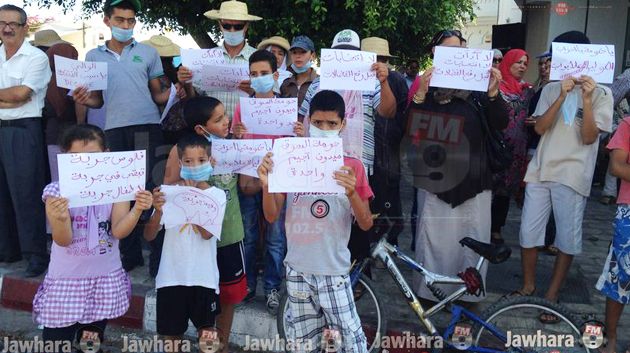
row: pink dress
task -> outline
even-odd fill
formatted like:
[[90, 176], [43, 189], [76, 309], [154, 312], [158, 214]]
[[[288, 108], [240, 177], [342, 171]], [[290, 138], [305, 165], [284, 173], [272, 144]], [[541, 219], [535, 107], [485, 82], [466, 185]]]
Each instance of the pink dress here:
[[[88, 323], [120, 317], [128, 310], [131, 294], [131, 283], [127, 273], [123, 270], [117, 240], [111, 235], [111, 217], [112, 205], [105, 205], [71, 208], [70, 212], [73, 236], [71, 245], [62, 247], [53, 242], [51, 250], [51, 259], [48, 271], [33, 300], [33, 317], [36, 322], [50, 328], [66, 327], [78, 323]], [[58, 182], [53, 182], [44, 189], [42, 199], [60, 196]]]

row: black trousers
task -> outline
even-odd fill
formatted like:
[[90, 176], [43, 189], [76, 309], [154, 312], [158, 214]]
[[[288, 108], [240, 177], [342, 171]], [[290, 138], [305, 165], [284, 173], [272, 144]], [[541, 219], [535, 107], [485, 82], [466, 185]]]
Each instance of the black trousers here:
[[[76, 323], [70, 326], [58, 328], [54, 328], [44, 327], [42, 335], [42, 340], [45, 341], [60, 342], [58, 346], [61, 350], [63, 347], [61, 342], [71, 342], [74, 347], [78, 347], [84, 331], [88, 331], [97, 333], [101, 344], [104, 342], [104, 334], [108, 320], [102, 320], [88, 324], [82, 324]], [[82, 352], [79, 348], [76, 352]], [[50, 353], [61, 353], [59, 352], [47, 352]], [[98, 351], [102, 353], [102, 350]]]
[[[112, 152], [142, 150], [146, 150], [147, 162], [147, 179], [146, 190], [150, 191], [156, 186], [161, 184], [164, 176], [164, 164], [158, 164], [159, 160], [164, 159], [168, 156], [168, 152], [160, 157], [157, 150], [162, 150], [163, 138], [160, 125], [156, 124], [149, 124], [147, 125], [137, 125], [107, 130], [105, 131], [108, 147]], [[144, 223], [148, 218], [149, 212], [144, 212], [148, 217], [143, 216], [138, 224], [129, 236], [120, 241], [120, 248], [123, 265], [132, 264], [143, 264], [141, 240], [143, 236]]]
[[493, 195], [491, 206], [491, 233], [500, 233], [503, 226], [505, 226], [507, 216], [509, 211], [510, 203], [510, 196]]
[[47, 264], [48, 258], [46, 247], [45, 211], [41, 197], [45, 183], [45, 171], [44, 138], [41, 118], [27, 118], [9, 121], [0, 121], [0, 257], [17, 257], [21, 254], [32, 262]]

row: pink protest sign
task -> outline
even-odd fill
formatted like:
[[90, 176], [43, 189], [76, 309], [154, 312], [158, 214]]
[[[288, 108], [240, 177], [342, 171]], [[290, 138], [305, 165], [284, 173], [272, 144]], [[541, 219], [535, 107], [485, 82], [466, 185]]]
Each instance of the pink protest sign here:
[[373, 91], [376, 89], [377, 81], [375, 72], [371, 70], [371, 66], [376, 62], [376, 53], [350, 50], [328, 49], [321, 49], [320, 89], [343, 90]]
[[86, 86], [89, 91], [96, 90], [106, 90], [108, 77], [107, 63], [103, 62], [86, 62], [67, 58], [56, 55], [54, 56], [55, 66], [55, 74], [58, 87], [65, 88], [72, 90], [79, 86]]
[[567, 43], [554, 43], [552, 45], [552, 58], [550, 76], [550, 80], [562, 80], [568, 77], [574, 77], [578, 78], [582, 75], [586, 75], [592, 77], [596, 82], [609, 84], [613, 82], [615, 66], [615, 50], [614, 45], [573, 44]]
[[256, 134], [287, 136], [294, 136], [293, 132], [294, 126], [297, 120], [298, 113], [297, 98], [250, 98], [240, 97], [241, 119], [249, 133]]
[[488, 88], [493, 56], [493, 52], [489, 50], [436, 46], [434, 54], [433, 65], [434, 69], [430, 83], [431, 86], [438, 87], [486, 92]]
[[343, 166], [343, 147], [341, 138], [281, 138], [274, 141], [273, 152], [273, 158], [274, 166], [272, 171], [269, 175], [269, 191], [274, 193], [283, 192], [320, 192], [343, 193], [344, 189], [336, 181], [332, 174]]
[[188, 224], [198, 225], [220, 239], [227, 199], [224, 191], [215, 187], [204, 190], [192, 187], [162, 185], [161, 190], [165, 195], [166, 202], [163, 208], [163, 214], [162, 221], [167, 229]]
[[60, 191], [62, 196], [69, 199], [70, 207], [75, 207], [97, 205], [134, 200], [136, 191], [145, 190], [146, 170], [146, 153], [143, 149], [138, 151], [94, 153], [66, 154], [57, 155], [58, 160]]

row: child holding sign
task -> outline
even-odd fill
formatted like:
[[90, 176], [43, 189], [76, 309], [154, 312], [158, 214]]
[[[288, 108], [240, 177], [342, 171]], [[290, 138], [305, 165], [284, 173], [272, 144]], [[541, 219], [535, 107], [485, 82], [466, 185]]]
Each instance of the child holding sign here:
[[[131, 283], [127, 274], [123, 269], [118, 244], [119, 240], [128, 236], [136, 225], [142, 212], [150, 208], [152, 203], [152, 194], [148, 191], [140, 191], [136, 193], [135, 204], [130, 211], [130, 202], [120, 202], [115, 204], [69, 208], [68, 200], [60, 196], [59, 182], [54, 182], [45, 187], [42, 198], [46, 205], [46, 215], [51, 226], [53, 242], [51, 250], [51, 259], [48, 272], [33, 301], [33, 313], [36, 323], [44, 325], [43, 341], [71, 341], [85, 336], [94, 337], [96, 332], [102, 343], [107, 321], [121, 316], [128, 310], [131, 293]], [[77, 125], [66, 131], [62, 138], [60, 146], [64, 153], [93, 153], [106, 151], [105, 137], [102, 130], [92, 125]]]
[[[156, 279], [157, 297], [157, 332], [172, 341], [179, 340], [187, 330], [189, 318], [198, 330], [200, 336], [205, 336], [204, 331], [209, 330], [215, 326], [215, 318], [219, 311], [217, 296], [219, 285], [219, 271], [217, 265], [217, 237], [201, 227], [193, 224], [185, 224], [166, 230], [159, 269]], [[210, 188], [207, 182], [212, 172], [210, 160], [210, 143], [203, 137], [191, 134], [180, 139], [176, 146], [181, 166], [181, 179], [176, 185], [191, 186], [203, 190]], [[158, 186], [153, 193], [155, 211], [145, 228], [144, 236], [147, 241], [153, 241], [161, 227], [165, 197]]]
[[[217, 318], [217, 326], [220, 332], [222, 342], [228, 342], [234, 313], [234, 306], [242, 301], [247, 293], [243, 254], [243, 241], [244, 235], [243, 224], [238, 195], [238, 183], [250, 183], [254, 178], [246, 175], [226, 174], [224, 175], [211, 175], [207, 180], [209, 185], [214, 186], [225, 191], [227, 202], [220, 239], [217, 244], [217, 263], [220, 276], [220, 283], [219, 281], [221, 314]], [[189, 133], [197, 135], [207, 139], [210, 143], [214, 140], [227, 138], [229, 134], [229, 120], [225, 112], [225, 107], [220, 101], [212, 97], [194, 97], [187, 102], [184, 108], [184, 115]], [[181, 174], [182, 166], [175, 146], [170, 152], [167, 162], [164, 180], [164, 184], [174, 184], [181, 180], [186, 179], [186, 175]], [[222, 352], [227, 353], [228, 344], [225, 344]]]
[[[268, 174], [273, 168], [272, 154], [268, 153], [257, 170], [263, 189], [263, 208], [266, 220], [273, 223], [279, 216], [286, 203], [286, 224], [288, 252], [285, 261], [289, 302], [295, 334], [294, 340], [305, 342], [309, 340], [315, 347], [319, 347], [324, 329], [329, 326], [341, 332], [344, 350], [350, 352], [367, 352], [366, 338], [363, 332], [354, 302], [350, 281], [347, 275], [350, 268], [350, 252], [347, 246], [350, 236], [353, 215], [361, 229], [367, 231], [374, 225], [368, 201], [373, 195], [362, 163], [357, 159], [345, 158], [343, 167], [333, 176], [345, 189], [345, 194], [298, 193], [282, 194], [270, 194], [268, 186]], [[338, 93], [324, 90], [316, 94], [310, 102], [310, 124], [321, 132], [318, 137], [338, 137], [345, 124], [345, 105], [343, 99]]]

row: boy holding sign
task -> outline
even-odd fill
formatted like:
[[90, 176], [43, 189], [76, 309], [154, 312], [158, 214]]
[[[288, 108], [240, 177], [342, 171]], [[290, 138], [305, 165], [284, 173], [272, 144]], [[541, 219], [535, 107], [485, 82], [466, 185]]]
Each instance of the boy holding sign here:
[[[612, 125], [613, 103], [612, 93], [609, 88], [597, 84], [591, 77], [582, 75], [578, 78], [570, 77], [560, 82], [549, 83], [543, 89], [533, 116], [536, 120], [534, 128], [541, 137], [536, 153], [528, 166], [525, 179], [527, 183], [520, 230], [520, 244], [522, 248], [523, 286], [513, 295], [530, 295], [534, 293], [537, 256], [537, 247], [545, 245], [545, 227], [552, 209], [557, 230], [555, 244], [559, 250], [551, 282], [545, 296], [550, 301], [556, 301], [574, 256], [582, 252], [582, 222], [585, 208], [590, 191], [598, 148], [598, 136], [601, 131], [610, 132]], [[553, 41], [562, 43], [590, 44], [589, 40], [582, 32], [572, 31], [560, 35]], [[540, 320], [545, 323], [554, 323], [560, 320], [553, 314], [542, 314]]]
[[[199, 225], [193, 224], [185, 224], [166, 229], [159, 270], [156, 278], [157, 298], [157, 332], [172, 341], [179, 339], [187, 331], [189, 318], [198, 330], [200, 337], [205, 335], [204, 331], [214, 328], [219, 309], [218, 305], [219, 273], [217, 262], [217, 239], [221, 234], [214, 235]], [[182, 168], [181, 173], [182, 179], [177, 185], [190, 186], [203, 190], [211, 188], [207, 182], [213, 172], [210, 162], [210, 144], [203, 136], [187, 135], [181, 139], [176, 146]], [[154, 191], [154, 212], [144, 231], [144, 237], [148, 242], [155, 239], [163, 221], [163, 207], [165, 203], [165, 195], [158, 186]]]
[[[257, 284], [256, 257], [256, 246], [260, 237], [259, 224], [259, 216], [262, 205], [260, 183], [252, 177], [250, 182], [241, 184], [241, 192], [239, 196], [245, 231], [244, 245], [248, 292], [246, 300], [255, 298]], [[264, 280], [264, 289], [267, 301], [267, 308], [269, 312], [275, 315], [278, 307], [280, 298], [278, 293], [282, 282], [282, 263], [286, 250], [286, 238], [284, 226], [284, 211], [276, 222], [268, 222], [265, 236], [266, 248]], [[277, 63], [273, 54], [265, 50], [259, 50], [252, 54], [249, 60], [249, 67], [251, 78], [251, 85], [255, 92], [252, 98], [275, 98], [279, 96], [272, 90], [278, 78]], [[246, 127], [241, 121], [241, 107], [239, 103], [236, 107], [232, 124], [234, 136], [238, 138], [265, 139], [281, 137], [276, 135], [266, 135], [250, 133]], [[296, 120], [293, 131], [297, 136], [304, 136], [303, 124]]]
[[[347, 276], [350, 265], [350, 252], [347, 247], [350, 236], [353, 214], [361, 230], [371, 229], [373, 222], [368, 200], [373, 197], [362, 162], [356, 159], [344, 158], [344, 165], [334, 176], [340, 186], [344, 187], [346, 194], [301, 193], [269, 193], [268, 176], [273, 167], [272, 154], [268, 153], [257, 171], [263, 188], [263, 207], [265, 218], [270, 222], [276, 221], [285, 207], [285, 200], [289, 200], [286, 204], [286, 223], [288, 251], [284, 262], [286, 266], [287, 288], [295, 335], [292, 339], [305, 342], [310, 336], [312, 345], [319, 347], [321, 337], [326, 326], [340, 330], [345, 351], [367, 352], [366, 340], [355, 306], [350, 282]], [[314, 96], [310, 104], [310, 124], [323, 132], [320, 137], [338, 137], [345, 124], [345, 106], [342, 96], [332, 91], [322, 91]]]

